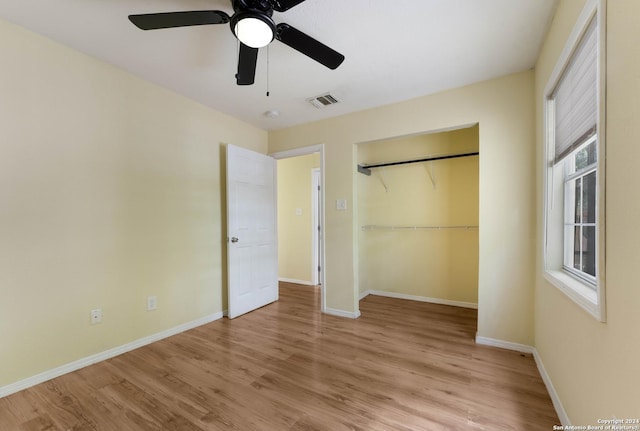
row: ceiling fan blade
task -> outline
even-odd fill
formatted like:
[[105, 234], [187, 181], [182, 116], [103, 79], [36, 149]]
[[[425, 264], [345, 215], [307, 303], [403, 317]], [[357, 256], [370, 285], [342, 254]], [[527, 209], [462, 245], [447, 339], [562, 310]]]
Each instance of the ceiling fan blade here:
[[307, 0], [271, 0], [271, 3], [274, 10], [278, 12], [283, 12], [288, 10], [302, 3]]
[[216, 10], [208, 11], [192, 11], [176, 12], [158, 13], [134, 15], [129, 15], [129, 20], [140, 29], [147, 30], [191, 26], [228, 23], [230, 18], [225, 12]]
[[237, 85], [250, 85], [254, 84], [258, 52], [258, 48], [253, 48], [241, 43], [240, 44], [238, 67], [238, 71], [236, 75]]
[[305, 55], [313, 59], [327, 67], [333, 70], [337, 68], [344, 61], [345, 57], [341, 54], [325, 45], [315, 39], [287, 24], [283, 23], [277, 25], [276, 38], [285, 44]]

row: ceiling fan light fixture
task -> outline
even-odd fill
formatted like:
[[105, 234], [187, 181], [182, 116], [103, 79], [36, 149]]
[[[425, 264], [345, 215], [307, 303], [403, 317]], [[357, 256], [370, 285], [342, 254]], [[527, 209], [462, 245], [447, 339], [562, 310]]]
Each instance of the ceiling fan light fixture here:
[[274, 38], [276, 29], [275, 24], [271, 18], [265, 15], [250, 12], [235, 14], [231, 23], [234, 34], [243, 44], [253, 48], [260, 48], [269, 44]]

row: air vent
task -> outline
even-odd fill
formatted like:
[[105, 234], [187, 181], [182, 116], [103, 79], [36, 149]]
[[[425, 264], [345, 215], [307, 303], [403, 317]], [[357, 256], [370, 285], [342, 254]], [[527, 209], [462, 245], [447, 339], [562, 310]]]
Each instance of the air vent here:
[[338, 103], [338, 101], [335, 97], [330, 94], [325, 94], [323, 95], [308, 99], [306, 100], [310, 103], [315, 107], [319, 109], [334, 104]]

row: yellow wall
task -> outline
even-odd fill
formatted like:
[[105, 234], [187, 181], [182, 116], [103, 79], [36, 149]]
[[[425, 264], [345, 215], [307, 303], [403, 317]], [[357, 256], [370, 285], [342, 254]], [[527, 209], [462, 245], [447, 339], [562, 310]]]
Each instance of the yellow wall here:
[[[312, 236], [313, 215], [312, 198], [312, 169], [320, 166], [319, 152], [307, 155], [277, 160], [278, 178], [278, 259], [279, 267], [278, 274], [280, 278], [312, 284], [315, 271], [312, 262], [313, 245]], [[301, 210], [301, 215], [296, 213], [297, 208]]]
[[[329, 308], [354, 312], [358, 310], [359, 271], [358, 266], [358, 218], [353, 203], [357, 202], [356, 185], [357, 143], [459, 127], [479, 123], [479, 226], [479, 250], [478, 301], [479, 306], [478, 335], [528, 345], [533, 345], [533, 295], [535, 250], [531, 245], [535, 239], [535, 176], [534, 167], [535, 145], [533, 72], [528, 71], [400, 103], [272, 132], [269, 136], [269, 151], [274, 152], [321, 143], [325, 144], [326, 254], [326, 301]], [[335, 199], [347, 199], [348, 211], [335, 210]]]
[[[462, 230], [390, 230], [383, 228], [359, 230], [359, 269], [360, 293], [371, 290], [398, 293], [407, 295], [476, 304], [478, 295], [478, 229]], [[478, 156], [372, 169], [372, 176], [358, 175], [358, 208], [359, 226], [478, 226]], [[358, 145], [358, 162], [368, 164], [415, 159], [439, 155], [478, 152], [478, 126], [455, 131], [414, 136]]]
[[600, 323], [542, 278], [543, 180], [543, 104], [544, 90], [552, 70], [584, 5], [585, 0], [562, 0], [540, 55], [536, 69], [538, 192], [537, 278], [535, 304], [535, 340], [538, 351], [573, 425], [595, 425], [600, 418], [637, 418], [640, 411], [640, 373], [637, 359], [640, 355], [638, 332], [640, 325], [640, 292], [636, 270], [640, 257], [640, 230], [637, 225], [640, 218], [640, 202], [636, 197], [635, 186], [640, 184], [640, 170], [634, 167], [640, 157], [640, 131], [638, 127], [640, 84], [640, 27], [638, 21], [640, 2], [633, 0], [609, 0], [607, 10], [606, 186], [606, 279], [607, 323]]
[[[222, 179], [220, 168], [221, 143], [232, 143], [266, 153], [267, 133], [142, 80], [6, 22], [0, 22], [0, 194], [0, 387], [98, 352], [222, 311], [226, 307], [223, 290]], [[92, 326], [89, 322], [89, 310], [100, 307], [104, 313], [104, 323]], [[147, 295], [158, 295], [158, 310], [146, 313]]]

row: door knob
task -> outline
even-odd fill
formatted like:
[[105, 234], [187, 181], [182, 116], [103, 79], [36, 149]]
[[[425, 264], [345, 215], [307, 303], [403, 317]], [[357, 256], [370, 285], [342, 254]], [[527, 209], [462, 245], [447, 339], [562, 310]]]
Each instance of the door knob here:
[[232, 243], [236, 243], [240, 240], [236, 237], [232, 237], [231, 240]]

